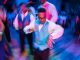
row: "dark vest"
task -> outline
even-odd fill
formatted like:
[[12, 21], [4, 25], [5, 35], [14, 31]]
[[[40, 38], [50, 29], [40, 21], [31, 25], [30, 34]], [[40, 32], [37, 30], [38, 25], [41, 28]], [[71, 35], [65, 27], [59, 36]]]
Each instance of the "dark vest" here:
[[36, 30], [35, 35], [36, 33], [35, 42], [36, 43], [40, 45], [45, 45], [49, 37], [48, 28], [49, 23], [47, 22], [45, 22], [45, 23], [39, 32], [39, 24], [36, 24]]
[[23, 19], [22, 21], [21, 14], [19, 12], [18, 19], [19, 28], [22, 29], [26, 26], [30, 24], [30, 14], [28, 12], [28, 15], [23, 18]]

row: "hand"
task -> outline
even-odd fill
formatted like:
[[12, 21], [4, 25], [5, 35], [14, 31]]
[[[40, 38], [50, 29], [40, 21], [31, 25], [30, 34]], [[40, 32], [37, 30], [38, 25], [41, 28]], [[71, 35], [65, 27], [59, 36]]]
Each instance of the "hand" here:
[[34, 31], [33, 29], [28, 29], [28, 33], [29, 31], [30, 33]]
[[54, 37], [50, 36], [47, 42], [48, 43], [48, 47], [51, 49], [53, 46], [53, 39], [52, 38]]
[[24, 28], [23, 30], [25, 33], [26, 34], [30, 33], [34, 31], [33, 29], [29, 29], [28, 27]]
[[22, 22], [19, 22], [19, 29], [22, 29]]

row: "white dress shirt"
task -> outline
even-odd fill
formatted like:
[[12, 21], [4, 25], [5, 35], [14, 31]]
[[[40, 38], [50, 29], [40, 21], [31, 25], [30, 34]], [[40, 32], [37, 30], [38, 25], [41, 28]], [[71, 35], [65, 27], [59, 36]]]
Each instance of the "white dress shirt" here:
[[[48, 28], [49, 37], [52, 37], [52, 41], [53, 39], [52, 43], [54, 43], [54, 39], [56, 39], [62, 36], [64, 31], [64, 30], [61, 26], [56, 24], [53, 22], [46, 19], [47, 22], [49, 23]], [[32, 22], [31, 22], [29, 26], [27, 26], [22, 30], [27, 34], [30, 32], [36, 31], [36, 28], [35, 23], [37, 22], [34, 21]], [[37, 44], [39, 43], [34, 42], [33, 45], [34, 43], [34, 48], [37, 48], [42, 51], [48, 48], [49, 48], [47, 44], [41, 45]], [[39, 24], [38, 27], [39, 27], [39, 31], [40, 31], [42, 27], [43, 27], [45, 23], [43, 24]], [[45, 34], [46, 34], [46, 33], [45, 32]], [[44, 39], [44, 36], [43, 37]]]
[[[62, 36], [64, 31], [64, 30], [60, 25], [56, 24], [55, 23], [50, 21], [46, 19], [46, 21], [50, 22], [49, 23], [48, 29], [48, 33], [51, 34], [49, 35], [53, 37], [53, 39], [56, 39]], [[34, 21], [32, 22], [31, 22], [29, 26], [27, 26], [23, 29], [26, 34], [30, 31], [28, 30], [31, 29], [30, 32], [37, 30], [35, 28], [35, 21]], [[43, 25], [41, 23], [39, 26], [39, 29], [41, 29]]]
[[[19, 29], [18, 26], [19, 25], [18, 22], [18, 13], [13, 23], [13, 25], [17, 31]], [[24, 18], [25, 17], [26, 17], [28, 13], [28, 10], [25, 14], [21, 13], [21, 15], [22, 21]], [[34, 19], [35, 21], [35, 18], [31, 13], [30, 17], [31, 23]]]

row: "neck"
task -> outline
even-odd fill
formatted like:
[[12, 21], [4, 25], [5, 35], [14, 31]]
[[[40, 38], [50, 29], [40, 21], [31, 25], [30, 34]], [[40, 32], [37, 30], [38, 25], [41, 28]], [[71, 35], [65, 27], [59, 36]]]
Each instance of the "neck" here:
[[22, 11], [23, 15], [24, 14], [28, 11], [26, 10], [27, 11]]

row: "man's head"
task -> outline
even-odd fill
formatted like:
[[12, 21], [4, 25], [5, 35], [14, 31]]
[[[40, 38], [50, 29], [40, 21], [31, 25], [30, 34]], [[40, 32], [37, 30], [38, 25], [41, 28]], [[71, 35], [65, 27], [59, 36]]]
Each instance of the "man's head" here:
[[21, 3], [20, 6], [22, 12], [25, 13], [28, 9], [26, 3]]
[[43, 5], [46, 1], [47, 0], [41, 0], [41, 2]]
[[6, 9], [2, 6], [0, 6], [0, 19], [3, 19], [1, 20], [6, 21]]
[[38, 17], [41, 23], [44, 24], [46, 20], [46, 10], [43, 8], [39, 8], [38, 11]]

